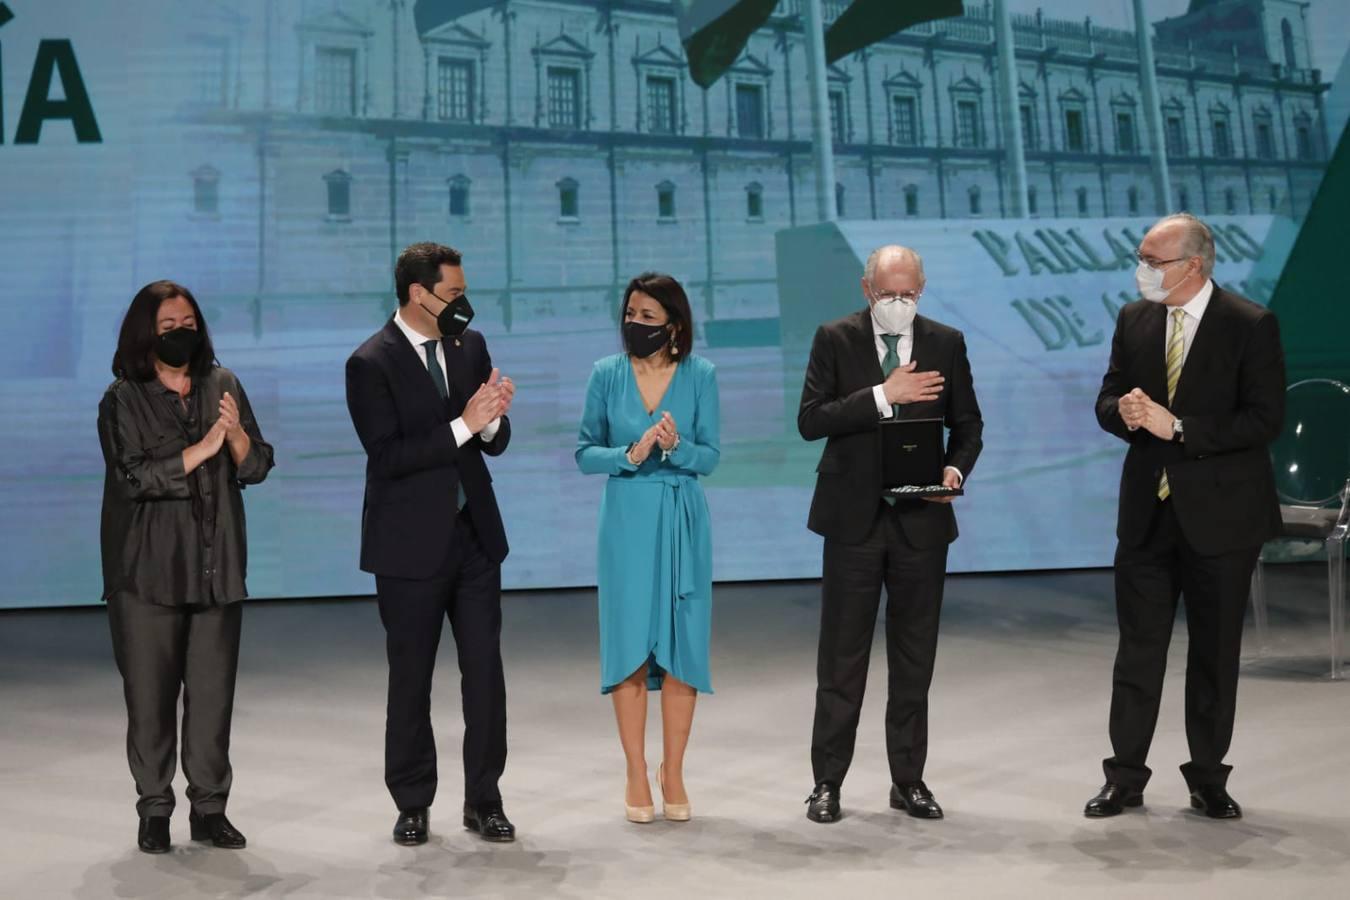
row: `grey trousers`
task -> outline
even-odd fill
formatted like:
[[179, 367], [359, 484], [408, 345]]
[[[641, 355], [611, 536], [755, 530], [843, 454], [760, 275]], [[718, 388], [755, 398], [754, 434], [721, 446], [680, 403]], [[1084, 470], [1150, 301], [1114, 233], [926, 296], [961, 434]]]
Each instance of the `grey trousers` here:
[[114, 656], [122, 677], [128, 716], [127, 745], [128, 761], [138, 794], [137, 811], [140, 817], [171, 815], [175, 805], [172, 783], [177, 763], [179, 693], [182, 688], [182, 767], [188, 783], [186, 794], [194, 810], [202, 815], [224, 811], [233, 776], [228, 756], [241, 624], [241, 604], [205, 607], [175, 607], [155, 605], [136, 598], [117, 595], [108, 601]]

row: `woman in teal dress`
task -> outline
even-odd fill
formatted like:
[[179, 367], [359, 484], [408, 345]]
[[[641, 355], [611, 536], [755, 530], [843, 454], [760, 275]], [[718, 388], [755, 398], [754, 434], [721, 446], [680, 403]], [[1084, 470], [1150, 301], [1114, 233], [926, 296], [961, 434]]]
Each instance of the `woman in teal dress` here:
[[598, 580], [602, 693], [611, 694], [627, 764], [626, 815], [631, 822], [651, 822], [655, 813], [648, 777], [644, 745], [648, 690], [662, 691], [663, 761], [657, 773], [667, 820], [685, 821], [691, 814], [683, 779], [683, 761], [698, 692], [711, 693], [709, 654], [711, 611], [712, 547], [708, 507], [698, 476], [711, 474], [719, 459], [719, 400], [714, 365], [692, 354], [692, 318], [686, 293], [671, 276], [647, 273], [631, 281], [621, 305], [625, 352], [598, 360], [590, 377], [575, 459], [583, 473], [608, 475], [601, 503], [598, 543]]

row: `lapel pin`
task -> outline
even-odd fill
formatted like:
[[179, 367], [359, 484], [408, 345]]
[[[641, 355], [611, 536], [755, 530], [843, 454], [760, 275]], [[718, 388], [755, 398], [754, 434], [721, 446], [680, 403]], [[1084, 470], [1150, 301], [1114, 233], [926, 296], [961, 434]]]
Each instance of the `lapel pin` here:
[[461, 340], [457, 337], [454, 341], [454, 346], [458, 347], [462, 346]]

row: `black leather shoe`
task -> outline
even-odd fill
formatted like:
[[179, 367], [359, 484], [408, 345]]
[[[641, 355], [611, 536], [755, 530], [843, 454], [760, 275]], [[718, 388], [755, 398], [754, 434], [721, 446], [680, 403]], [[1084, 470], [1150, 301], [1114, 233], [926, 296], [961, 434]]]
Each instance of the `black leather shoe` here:
[[1098, 818], [1111, 817], [1121, 814], [1126, 807], [1138, 807], [1143, 805], [1143, 791], [1135, 791], [1113, 782], [1107, 782], [1095, 797], [1088, 801], [1083, 812], [1086, 817]]
[[1237, 819], [1242, 817], [1242, 811], [1238, 803], [1231, 798], [1223, 785], [1203, 785], [1191, 792], [1191, 806], [1196, 809], [1202, 810], [1207, 817], [1218, 819]]
[[170, 836], [170, 818], [165, 816], [142, 817], [139, 821], [137, 845], [142, 852], [154, 854], [168, 853], [171, 849]]
[[192, 841], [210, 841], [216, 848], [231, 849], [243, 849], [246, 845], [246, 837], [234, 827], [223, 813], [211, 813], [199, 816], [195, 810], [190, 813], [189, 820]]
[[837, 822], [842, 816], [840, 805], [840, 795], [839, 788], [826, 782], [822, 782], [816, 785], [812, 793], [805, 802], [808, 806], [807, 817], [811, 821], [824, 824]]
[[492, 842], [511, 842], [515, 840], [515, 827], [506, 816], [500, 802], [475, 807], [465, 803], [463, 820], [465, 828], [477, 832], [484, 840]]
[[943, 811], [932, 793], [922, 781], [900, 785], [892, 785], [890, 792], [890, 808], [906, 811], [911, 817], [925, 819], [942, 819], [944, 815]]
[[405, 846], [412, 846], [424, 844], [428, 841], [429, 831], [429, 810], [425, 808], [409, 810], [400, 810], [398, 818], [393, 829], [393, 839], [395, 843]]

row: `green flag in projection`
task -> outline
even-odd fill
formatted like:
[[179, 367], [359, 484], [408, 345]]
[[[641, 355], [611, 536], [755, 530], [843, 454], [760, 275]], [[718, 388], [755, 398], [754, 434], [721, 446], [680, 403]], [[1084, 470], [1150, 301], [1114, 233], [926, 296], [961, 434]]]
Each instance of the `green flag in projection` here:
[[416, 0], [414, 7], [414, 21], [419, 35], [424, 34], [458, 17], [487, 8], [495, 4], [498, 0]]
[[777, 5], [779, 0], [673, 0], [681, 39], [688, 56], [691, 78], [702, 88], [710, 87], [739, 57], [750, 35], [765, 23]]
[[825, 37], [827, 62], [831, 63], [913, 25], [938, 19], [963, 15], [962, 0], [854, 0], [827, 29]]
[[1350, 383], [1350, 353], [1346, 346], [1346, 335], [1350, 333], [1350, 305], [1344, 301], [1350, 293], [1350, 270], [1341, 262], [1345, 258], [1344, 225], [1346, 210], [1350, 208], [1350, 128], [1346, 128], [1341, 135], [1322, 180], [1296, 238], [1268, 305], [1278, 315], [1289, 383], [1308, 378], [1331, 378]]

